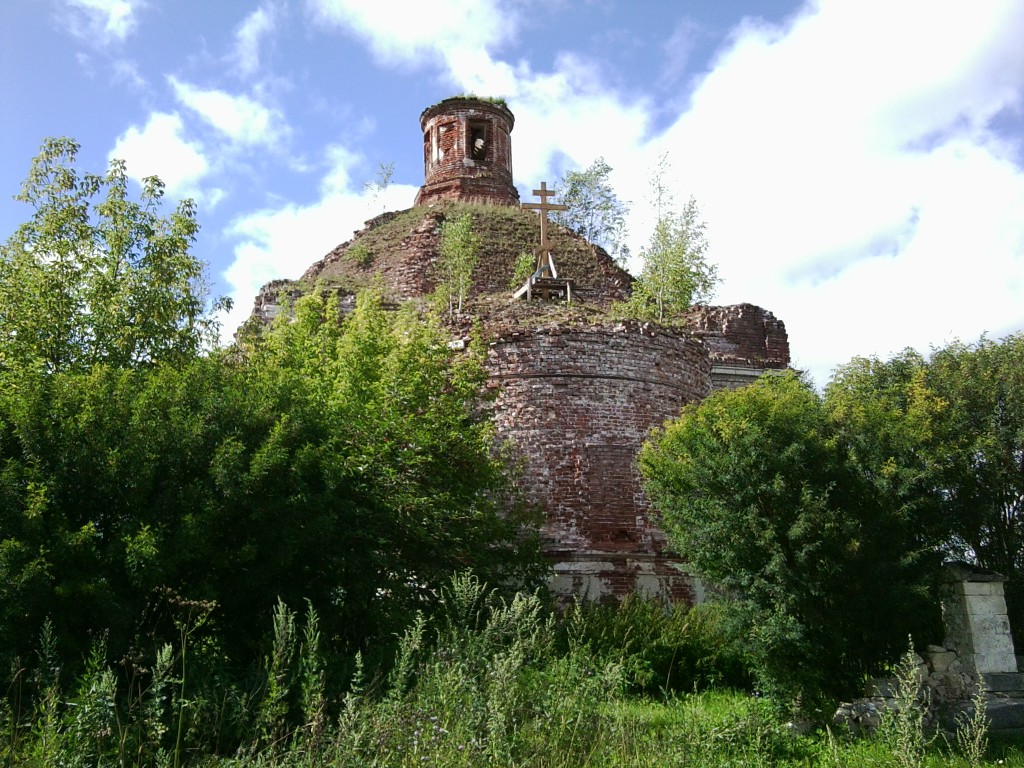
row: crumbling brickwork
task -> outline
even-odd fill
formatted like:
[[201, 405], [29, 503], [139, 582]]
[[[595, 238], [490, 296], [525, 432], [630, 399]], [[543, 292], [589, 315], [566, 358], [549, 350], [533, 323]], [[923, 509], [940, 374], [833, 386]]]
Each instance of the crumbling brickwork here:
[[700, 587], [686, 573], [679, 560], [666, 555], [666, 539], [641, 487], [635, 457], [652, 427], [677, 414], [682, 405], [705, 397], [710, 388], [710, 365], [704, 346], [687, 335], [634, 322], [594, 327], [523, 330], [492, 340], [488, 362], [490, 385], [498, 390], [493, 416], [500, 437], [512, 442], [522, 463], [521, 484], [530, 499], [544, 508], [543, 541], [556, 573], [552, 585], [556, 592], [594, 599], [619, 598], [636, 590], [690, 602]]
[[784, 323], [767, 310], [751, 304], [744, 303], [730, 306], [694, 306], [687, 312], [687, 327], [706, 344], [712, 364], [712, 390], [733, 389], [748, 384], [766, 371], [786, 369], [790, 363], [789, 342]]
[[425, 110], [420, 119], [423, 135], [425, 182], [416, 199], [416, 205], [427, 205], [442, 201], [456, 201], [503, 205], [519, 205], [519, 196], [512, 179], [511, 133], [514, 123], [512, 112], [503, 104], [467, 97], [456, 97], [447, 99]]
[[[302, 276], [303, 281], [309, 283], [321, 282], [330, 284], [350, 282], [357, 286], [370, 285], [378, 274], [394, 298], [405, 299], [423, 296], [435, 290], [430, 268], [437, 255], [439, 242], [440, 212], [422, 211], [420, 215], [408, 215], [409, 211], [381, 215], [364, 223], [364, 229], [355, 232], [352, 239], [336, 247], [323, 258], [310, 266]], [[353, 258], [353, 248], [365, 246], [376, 230], [397, 228], [397, 244], [381, 259], [374, 251], [367, 251], [365, 260], [361, 261]]]
[[785, 368], [789, 363], [789, 346], [785, 325], [770, 312], [753, 304], [744, 303], [730, 306], [694, 306], [687, 312], [687, 327], [704, 339], [713, 358], [721, 363], [736, 363], [748, 365], [753, 361], [759, 361], [761, 368]]
[[[459, 215], [468, 209], [473, 219], [473, 230], [480, 240], [479, 261], [474, 271], [470, 297], [499, 296], [508, 299], [517, 256], [532, 250], [539, 238], [539, 224], [535, 214], [510, 207], [471, 209], [455, 204], [443, 204], [432, 208], [418, 208], [382, 215], [366, 222], [364, 229], [357, 231], [351, 240], [339, 245], [307, 269], [301, 279], [303, 283], [351, 286], [369, 285], [379, 275], [391, 296], [402, 299], [422, 297], [435, 289], [434, 265], [438, 257], [441, 227], [447, 217]], [[552, 226], [549, 237], [557, 250], [559, 269], [573, 278], [578, 298], [594, 305], [628, 298], [632, 278], [602, 248], [563, 228]], [[353, 259], [353, 253], [361, 249], [364, 255], [362, 260]]]

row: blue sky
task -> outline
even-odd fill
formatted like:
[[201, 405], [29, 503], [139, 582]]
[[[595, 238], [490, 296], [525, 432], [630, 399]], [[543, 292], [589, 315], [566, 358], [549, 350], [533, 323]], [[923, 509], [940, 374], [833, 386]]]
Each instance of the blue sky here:
[[[514, 177], [522, 193], [604, 156], [621, 197], [632, 202], [630, 249], [638, 255], [650, 231], [647, 179], [659, 156], [667, 151], [676, 198], [697, 197], [722, 279], [717, 303], [753, 302], [771, 310], [787, 324], [795, 364], [824, 382], [832, 368], [855, 355], [881, 354], [1024, 330], [1024, 4], [1016, 0], [763, 0], [416, 0], [268, 0], [257, 2], [173, 0], [3, 0], [0, 11], [0, 101], [0, 238], [5, 239], [30, 211], [12, 200], [44, 136], [71, 135], [83, 145], [80, 167], [100, 173], [111, 157], [124, 158], [132, 176], [160, 175], [171, 197], [195, 197], [202, 226], [195, 253], [209, 263], [214, 293], [232, 295], [236, 308], [224, 323], [229, 332], [249, 313], [258, 286], [275, 277], [295, 277], [380, 210], [409, 208], [423, 175], [418, 116], [425, 107], [447, 96], [467, 92], [505, 97], [517, 118], [513, 138]], [[363, 189], [385, 162], [394, 162], [394, 179], [381, 200]]]

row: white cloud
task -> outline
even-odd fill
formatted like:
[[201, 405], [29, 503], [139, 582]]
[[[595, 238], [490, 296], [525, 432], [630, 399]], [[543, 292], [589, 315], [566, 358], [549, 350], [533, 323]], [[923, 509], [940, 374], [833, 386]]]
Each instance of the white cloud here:
[[864, 2], [853, 4], [825, 0], [810, 7], [787, 28], [744, 25], [692, 93], [691, 108], [654, 144], [670, 151], [681, 193], [696, 195], [708, 220], [713, 257], [721, 263], [724, 302], [753, 301], [771, 309], [788, 324], [795, 359], [823, 381], [832, 366], [856, 354], [887, 354], [909, 345], [923, 350], [954, 336], [974, 338], [984, 331], [1023, 326], [1018, 277], [1024, 269], [1024, 242], [1018, 225], [1024, 215], [1024, 172], [1014, 164], [1005, 142], [986, 131], [987, 122], [1002, 109], [1019, 107], [1024, 89], [1024, 52], [1016, 32], [1024, 27], [1024, 7], [1017, 3], [947, 6], [926, 2]]
[[555, 71], [550, 74], [524, 73], [510, 97], [517, 119], [514, 144], [516, 176], [528, 185], [533, 185], [544, 176], [552, 181], [564, 165], [571, 168], [585, 167], [602, 155], [615, 170], [612, 180], [620, 190], [624, 173], [637, 164], [649, 125], [651, 103], [639, 97], [629, 101], [619, 94], [604, 87], [596, 70], [586, 60], [567, 54], [557, 57]]
[[248, 15], [241, 24], [236, 32], [235, 41], [232, 57], [243, 75], [252, 75], [260, 68], [260, 48], [266, 38], [274, 31], [275, 25], [280, 14], [279, 6], [274, 3], [266, 3]]
[[159, 176], [165, 184], [167, 193], [174, 197], [190, 196], [204, 201], [209, 205], [215, 204], [221, 193], [217, 191], [202, 193], [197, 185], [209, 172], [209, 164], [199, 143], [187, 141], [183, 136], [184, 126], [178, 113], [155, 112], [150, 114], [144, 127], [131, 126], [119, 137], [109, 157], [126, 160], [129, 175], [136, 180], [152, 175]]
[[360, 229], [365, 221], [381, 212], [381, 207], [388, 210], [401, 210], [408, 207], [419, 188], [407, 185], [390, 185], [378, 199], [353, 181], [352, 169], [362, 164], [362, 159], [340, 146], [331, 146], [325, 153], [326, 172], [321, 180], [319, 199], [308, 206], [291, 203], [254, 212], [238, 218], [228, 226], [227, 235], [238, 240], [234, 250], [234, 259], [222, 275], [230, 286], [229, 293], [234, 301], [234, 309], [222, 319], [225, 343], [252, 312], [252, 300], [267, 281], [282, 278], [297, 278], [318, 258], [349, 238], [349, 233]]
[[664, 43], [663, 48], [665, 55], [665, 60], [659, 80], [663, 83], [673, 83], [679, 81], [686, 71], [695, 42], [701, 31], [698, 25], [690, 19], [684, 19], [677, 23], [673, 32], [668, 41]]
[[653, 102], [640, 96], [629, 100], [606, 85], [597, 66], [577, 55], [561, 54], [552, 73], [494, 60], [486, 50], [447, 52], [448, 75], [465, 90], [506, 95], [517, 116], [514, 144], [516, 178], [528, 186], [556, 176], [562, 163], [582, 168], [601, 155], [613, 166], [612, 182], [623, 199], [632, 201], [633, 253], [638, 253], [653, 223], [645, 203], [650, 172], [660, 152], [669, 152], [678, 202], [695, 194], [709, 223], [713, 259], [720, 262], [723, 303], [751, 301], [769, 308], [788, 324], [795, 361], [824, 382], [831, 367], [857, 354], [888, 354], [910, 344], [923, 350], [956, 336], [973, 339], [986, 330], [1024, 327], [1019, 299], [1024, 263], [1024, 172], [1013, 163], [1015, 147], [987, 131], [987, 122], [1002, 109], [1020, 108], [1024, 87], [1024, 52], [1014, 31], [1024, 28], [1024, 6], [1008, 3], [960, 11], [927, 3], [846, 3], [826, 0], [809, 6], [785, 28], [746, 20], [691, 92], [688, 110], [661, 136], [650, 136]]
[[384, 62], [407, 64], [446, 60], [450, 57], [491, 48], [512, 37], [518, 24], [516, 13], [508, 8], [507, 4], [500, 9], [496, 0], [438, 0], [403, 4], [400, 11], [391, 3], [359, 0], [310, 0], [309, 5], [317, 22], [347, 28], [366, 40], [376, 55]]
[[133, 61], [122, 59], [118, 59], [113, 61], [112, 65], [114, 74], [115, 82], [124, 83], [139, 91], [147, 85], [145, 78], [140, 73], [137, 64]]
[[137, 13], [144, 4], [141, 0], [65, 0], [68, 12], [65, 20], [73, 34], [88, 42], [106, 44], [124, 41], [134, 30], [138, 24]]
[[244, 95], [234, 96], [223, 91], [201, 89], [169, 75], [168, 80], [171, 84], [179, 101], [197, 114], [209, 124], [235, 142], [245, 145], [274, 145], [287, 135], [288, 128], [281, 113], [277, 110], [268, 108]]
[[551, 172], [562, 155], [574, 166], [585, 166], [603, 154], [614, 167], [613, 157], [640, 143], [647, 128], [649, 106], [643, 98], [628, 100], [606, 87], [596, 62], [571, 53], [558, 54], [553, 73], [536, 72], [525, 62], [511, 64], [496, 58], [491, 52], [514, 35], [521, 21], [516, 5], [488, 0], [441, 0], [431, 3], [418, 3], [397, 14], [385, 3], [367, 3], [356, 0], [311, 0], [310, 6], [321, 21], [353, 31], [367, 41], [373, 51], [386, 63], [434, 66], [445, 72], [457, 91], [504, 97], [514, 106], [517, 119], [514, 138], [516, 175], [533, 185], [541, 175]]

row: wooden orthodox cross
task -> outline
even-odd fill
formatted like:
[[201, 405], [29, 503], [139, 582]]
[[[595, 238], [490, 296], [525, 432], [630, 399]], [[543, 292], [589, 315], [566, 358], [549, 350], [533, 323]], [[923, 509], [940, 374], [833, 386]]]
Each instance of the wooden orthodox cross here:
[[523, 286], [513, 294], [515, 299], [524, 298], [529, 301], [535, 296], [545, 299], [564, 298], [571, 304], [572, 282], [566, 279], [559, 279], [551, 252], [552, 245], [548, 239], [547, 228], [548, 222], [547, 215], [549, 211], [560, 211], [567, 210], [567, 206], [549, 202], [548, 198], [556, 193], [547, 189], [546, 182], [542, 182], [539, 190], [533, 190], [533, 194], [541, 198], [541, 203], [522, 203], [522, 209], [537, 210], [540, 214], [541, 236], [540, 246], [533, 251], [537, 258], [535, 272], [530, 275]]
[[548, 202], [547, 198], [556, 194], [554, 190], [547, 190], [546, 182], [542, 181], [539, 190], [533, 190], [532, 194], [541, 197], [541, 203], [524, 203], [520, 205], [524, 209], [536, 210], [540, 212], [541, 238], [540, 246], [534, 251], [537, 256], [535, 276], [557, 278], [557, 272], [551, 254], [551, 245], [547, 238], [547, 212], [552, 211], [562, 211], [567, 210], [567, 206]]

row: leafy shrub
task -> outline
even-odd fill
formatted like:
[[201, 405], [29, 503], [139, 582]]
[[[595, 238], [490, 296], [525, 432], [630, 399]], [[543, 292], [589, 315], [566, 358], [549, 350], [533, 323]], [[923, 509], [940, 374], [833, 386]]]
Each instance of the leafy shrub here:
[[933, 639], [939, 611], [932, 595], [941, 559], [937, 549], [940, 512], [930, 495], [920, 493], [921, 475], [914, 463], [914, 434], [909, 425], [933, 404], [931, 398], [918, 398], [885, 392], [870, 401], [831, 389], [825, 399], [795, 373], [764, 377], [738, 390], [715, 392], [699, 404], [690, 404], [643, 448], [639, 461], [647, 492], [662, 514], [667, 534], [675, 549], [685, 553], [694, 572], [736, 597], [726, 610], [744, 618], [742, 631], [764, 687], [812, 705], [856, 693], [863, 678], [898, 656], [908, 634], [926, 641]]
[[354, 244], [345, 251], [344, 258], [360, 266], [367, 266], [373, 262], [373, 255], [366, 245], [360, 242]]
[[424, 321], [411, 311], [385, 311], [380, 295], [366, 291], [340, 326], [336, 297], [303, 296], [245, 354], [198, 358], [182, 368], [156, 366], [124, 371], [98, 366], [88, 372], [42, 374], [10, 379], [0, 370], [0, 634], [0, 668], [29, 655], [44, 618], [51, 616], [65, 674], [73, 674], [89, 652], [89, 635], [108, 631], [108, 653], [115, 659], [130, 653], [143, 632], [149, 649], [176, 639], [176, 598], [217, 603], [204, 633], [236, 670], [258, 666], [264, 654], [265, 619], [279, 598], [294, 606], [308, 598], [321, 613], [325, 648], [348, 659], [355, 649], [387, 646], [418, 610], [430, 608], [453, 571], [471, 565], [485, 578], [521, 586], [545, 568], [516, 511], [498, 507], [509, 482], [495, 454], [492, 427], [474, 407], [484, 375], [479, 348], [456, 356], [438, 321]]
[[568, 633], [576, 631], [598, 656], [620, 659], [626, 671], [632, 691], [648, 693], [687, 692], [715, 687], [750, 689], [753, 679], [739, 644], [734, 638], [723, 604], [715, 602], [688, 607], [680, 604], [665, 605], [662, 601], [630, 596], [620, 605], [577, 605], [566, 623]]
[[509, 283], [510, 290], [517, 290], [524, 285], [526, 281], [535, 270], [536, 262], [534, 257], [530, 252], [523, 251], [516, 259], [512, 276]]

